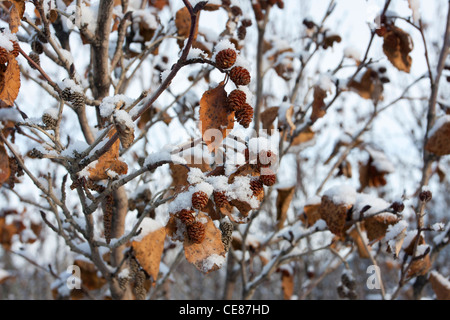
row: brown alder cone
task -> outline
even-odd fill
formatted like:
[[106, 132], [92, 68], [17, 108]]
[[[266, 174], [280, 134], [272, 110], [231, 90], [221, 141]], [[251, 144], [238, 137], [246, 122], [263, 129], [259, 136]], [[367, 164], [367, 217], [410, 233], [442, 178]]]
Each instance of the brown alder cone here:
[[84, 106], [85, 102], [85, 97], [83, 93], [79, 92], [74, 92], [71, 94], [71, 98], [73, 109], [75, 110], [79, 108]]
[[276, 180], [276, 175], [274, 174], [265, 174], [260, 176], [260, 179], [263, 184], [267, 186], [273, 186], [275, 184]]
[[108, 195], [105, 200], [104, 208], [103, 213], [103, 218], [104, 234], [107, 245], [108, 244], [110, 243], [112, 235], [112, 223], [113, 213], [114, 199], [112, 195]]
[[201, 191], [196, 191], [192, 196], [192, 204], [194, 208], [200, 210], [204, 208], [208, 202], [209, 198], [207, 194], [205, 192]]
[[253, 196], [258, 197], [264, 189], [263, 188], [264, 184], [263, 183], [260, 179], [255, 179], [250, 181], [250, 189], [252, 190], [253, 194]]
[[[40, 58], [38, 54], [34, 52], [31, 52], [29, 55], [30, 59], [36, 63], [36, 64], [40, 66]], [[36, 69], [34, 65], [33, 65], [28, 61], [29, 64], [31, 68]]]
[[195, 218], [193, 214], [194, 212], [195, 211], [184, 209], [177, 213], [177, 216], [187, 227], [195, 222]]
[[224, 191], [220, 192], [218, 191], [214, 191], [213, 193], [214, 201], [216, 205], [216, 207], [221, 208], [227, 205], [228, 204], [228, 200], [226, 196]]
[[50, 115], [46, 113], [42, 116], [42, 120], [47, 129], [55, 129], [57, 124], [57, 119], [55, 119]]
[[235, 116], [235, 117], [239, 124], [241, 124], [243, 127], [248, 128], [253, 118], [253, 109], [249, 104], [245, 103], [241, 108], [236, 111]]
[[247, 85], [251, 82], [251, 78], [250, 74], [248, 70], [244, 68], [239, 66], [234, 66], [231, 70], [229, 74], [230, 78], [237, 86], [242, 85]]
[[228, 252], [229, 249], [231, 244], [232, 239], [232, 235], [234, 227], [232, 223], [227, 221], [225, 221], [220, 223], [220, 227], [219, 227], [222, 233], [222, 242], [224, 246], [226, 252]]
[[190, 241], [191, 241], [198, 244], [202, 242], [204, 240], [205, 236], [205, 231], [206, 231], [205, 227], [201, 222], [197, 221], [187, 227], [187, 233]]
[[66, 87], [68, 88], [63, 89], [61, 93], [61, 98], [66, 101], [71, 101], [72, 97], [72, 93], [70, 88]]
[[13, 44], [13, 50], [11, 52], [15, 57], [19, 57], [18, 56], [20, 52], [20, 47], [18, 43], [19, 42], [14, 41]]
[[246, 102], [246, 93], [240, 90], [236, 89], [232, 91], [231, 91], [227, 98], [227, 105], [230, 112], [240, 110]]
[[244, 40], [246, 36], [247, 32], [247, 30], [245, 26], [243, 25], [241, 25], [238, 29], [237, 33], [239, 41], [240, 40]]
[[216, 63], [219, 68], [223, 69], [227, 69], [233, 66], [236, 61], [236, 59], [237, 55], [235, 50], [228, 48], [230, 49], [224, 49], [217, 53], [216, 58]]
[[42, 54], [44, 50], [43, 44], [39, 40], [35, 39], [37, 40], [33, 40], [33, 43], [32, 41], [31, 46], [32, 50], [38, 54]]
[[0, 64], [4, 64], [8, 62], [9, 58], [9, 54], [7, 50], [5, 48], [1, 47], [0, 48]]

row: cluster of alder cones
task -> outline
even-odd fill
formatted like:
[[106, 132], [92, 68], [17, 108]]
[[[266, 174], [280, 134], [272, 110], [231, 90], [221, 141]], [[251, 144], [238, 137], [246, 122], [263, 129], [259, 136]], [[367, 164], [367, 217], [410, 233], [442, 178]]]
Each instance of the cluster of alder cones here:
[[5, 48], [1, 47], [0, 48], [0, 64], [2, 65], [6, 64], [9, 60], [9, 55], [11, 54], [15, 57], [17, 57], [19, 54], [19, 46], [18, 42], [14, 41], [11, 41], [13, 45], [13, 50], [11, 51], [7, 51]]
[[[180, 210], [175, 215], [186, 227], [186, 233], [189, 240], [194, 243], [202, 243], [205, 238], [205, 225], [196, 218], [196, 210], [201, 211], [206, 207], [211, 197], [217, 209], [223, 208], [230, 205], [230, 200], [227, 195], [226, 191], [220, 190], [214, 190], [210, 196], [205, 192], [200, 190], [193, 193], [191, 198], [192, 206], [193, 207]], [[263, 151], [255, 158], [255, 164], [251, 164], [260, 175], [250, 178], [249, 186], [253, 196], [257, 198], [264, 194], [264, 186], [273, 186], [276, 181], [276, 177], [275, 172], [271, 171], [270, 167], [276, 155], [271, 151]], [[245, 153], [247, 164], [250, 162], [250, 153], [248, 149], [246, 149]]]
[[[230, 48], [218, 52], [216, 56], [216, 64], [218, 68], [225, 69], [229, 69], [229, 76], [236, 86], [246, 86], [250, 83], [251, 77], [249, 71], [245, 68], [241, 66], [235, 66], [237, 55], [236, 51]], [[253, 109], [247, 102], [247, 97], [245, 92], [235, 88], [228, 96], [227, 100], [228, 112], [234, 112], [236, 121], [244, 127], [248, 128], [253, 118]]]

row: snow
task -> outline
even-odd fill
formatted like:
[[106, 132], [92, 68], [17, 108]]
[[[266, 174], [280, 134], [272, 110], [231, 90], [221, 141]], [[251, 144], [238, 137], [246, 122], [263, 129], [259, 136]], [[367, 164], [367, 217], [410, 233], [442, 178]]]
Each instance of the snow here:
[[429, 245], [425, 244], [420, 244], [422, 245], [418, 245], [416, 249], [416, 253], [415, 255], [416, 257], [424, 255], [429, 248], [430, 248]]
[[83, 93], [83, 89], [80, 85], [76, 84], [74, 80], [67, 78], [65, 79], [64, 79], [58, 84], [62, 91], [63, 90], [67, 88], [68, 88], [73, 92]]
[[130, 271], [128, 268], [123, 268], [125, 269], [122, 269], [120, 273], [118, 275], [119, 278], [122, 279], [127, 279], [129, 277]]
[[144, 218], [140, 225], [141, 230], [139, 234], [133, 238], [133, 241], [137, 241], [137, 242], [141, 241], [148, 235], [158, 230], [163, 227], [164, 227], [160, 222], [154, 219], [147, 217], [145, 218]]
[[207, 182], [213, 186], [214, 190], [219, 191], [223, 191], [227, 190], [229, 186], [228, 183], [228, 177], [224, 176], [225, 175], [221, 175], [219, 176], [211, 176], [206, 178], [206, 182]]
[[434, 231], [443, 231], [445, 227], [446, 226], [442, 223], [436, 223], [432, 225], [431, 228]]
[[450, 281], [441, 274], [435, 270], [432, 270], [430, 274], [442, 285], [446, 287], [447, 290], [450, 290]]
[[336, 205], [342, 204], [351, 205], [355, 203], [357, 197], [357, 193], [355, 189], [351, 186], [347, 185], [339, 185], [330, 188], [325, 191], [323, 195], [332, 200]]
[[307, 199], [304, 205], [304, 206], [315, 205], [320, 205], [321, 203], [321, 197], [316, 195], [314, 196], [313, 196]]
[[319, 77], [317, 84], [316, 82], [316, 84], [318, 87], [324, 91], [329, 92], [331, 92], [334, 86], [334, 84], [331, 77], [329, 75], [323, 74]]
[[407, 229], [408, 225], [408, 223], [404, 220], [402, 220], [397, 223], [393, 225], [389, 225], [385, 236], [385, 240], [388, 241], [393, 240], [396, 238], [403, 232]]
[[13, 49], [13, 43], [12, 41], [16, 42], [17, 41], [17, 37], [16, 35], [11, 33], [9, 29], [6, 29], [2, 32], [0, 32], [0, 46], [8, 51], [12, 51]]
[[208, 195], [208, 198], [213, 193], [214, 189], [214, 187], [210, 184], [206, 182], [200, 182], [194, 186], [195, 190], [194, 192], [198, 192], [201, 191]]
[[47, 108], [44, 112], [44, 114], [48, 115], [49, 116], [53, 119], [57, 120], [58, 119], [59, 111], [57, 108], [49, 107], [51, 108]]
[[4, 279], [10, 276], [11, 274], [11, 273], [5, 270], [1, 269], [0, 270], [0, 282], [3, 278]]
[[230, 49], [231, 49], [237, 52], [238, 53], [234, 44], [232, 43], [227, 39], [223, 39], [219, 41], [214, 48], [214, 52], [212, 57], [212, 61], [215, 61], [217, 53], [223, 50]]
[[114, 113], [114, 121], [123, 125], [127, 127], [127, 128], [134, 129], [134, 123], [130, 115], [124, 110], [116, 110]]
[[202, 50], [198, 48], [191, 48], [188, 54], [187, 58], [188, 60], [192, 59], [201, 58], [206, 58], [207, 56], [207, 54]]
[[117, 104], [122, 101], [126, 104], [124, 105], [130, 105], [133, 101], [133, 99], [122, 94], [117, 94], [119, 95], [109, 96], [104, 98], [101, 103], [99, 107], [100, 111], [100, 115], [104, 118], [108, 118], [114, 111], [116, 107]]
[[18, 122], [22, 121], [22, 118], [20, 114], [17, 109], [13, 108], [4, 108], [0, 109], [0, 121], [9, 121]]
[[204, 260], [202, 261], [201, 270], [206, 273], [216, 266], [220, 268], [221, 268], [223, 264], [225, 261], [225, 257], [217, 254], [213, 254], [209, 256]]
[[344, 49], [344, 56], [347, 58], [353, 59], [357, 61], [359, 61], [361, 57], [361, 53], [358, 48], [351, 46], [349, 46]]
[[167, 78], [169, 75], [171, 71], [170, 69], [166, 69], [168, 70], [163, 70], [165, 71], [161, 72], [161, 81], [164, 82]]
[[250, 187], [250, 183], [251, 177], [241, 176], [237, 176], [234, 181], [229, 187], [229, 188], [226, 192], [226, 196], [232, 199], [236, 199], [241, 201], [246, 202], [250, 205], [253, 210], [259, 207], [260, 202], [253, 196], [253, 192]]
[[254, 99], [252, 91], [250, 90], [248, 86], [238, 86], [238, 89], [245, 93], [246, 97], [246, 103], [250, 104], [248, 105], [253, 105]]
[[171, 154], [169, 151], [163, 150], [162, 151], [156, 152], [149, 154], [149, 155], [144, 162], [144, 166], [151, 166], [157, 163], [167, 161], [172, 162], [178, 164], [187, 164], [186, 160], [174, 154]]
[[420, 0], [408, 0], [409, 6], [412, 12], [412, 17], [414, 22], [418, 22], [419, 21], [421, 16], [420, 11]]
[[395, 171], [395, 168], [392, 163], [386, 156], [383, 152], [380, 151], [368, 146], [366, 149], [372, 158], [373, 161], [372, 164], [376, 168], [378, 172], [391, 173]]
[[[369, 194], [358, 193], [354, 205], [353, 213], [354, 215], [353, 219], [358, 219], [361, 211], [365, 206], [370, 206], [370, 208], [364, 212], [364, 216], [369, 216], [376, 213], [390, 208], [391, 204], [386, 201], [385, 200]], [[395, 216], [391, 213], [383, 212], [385, 213], [376, 214], [379, 216]]]
[[193, 167], [189, 169], [187, 181], [191, 184], [195, 184], [203, 182], [205, 180], [205, 176], [201, 169]]

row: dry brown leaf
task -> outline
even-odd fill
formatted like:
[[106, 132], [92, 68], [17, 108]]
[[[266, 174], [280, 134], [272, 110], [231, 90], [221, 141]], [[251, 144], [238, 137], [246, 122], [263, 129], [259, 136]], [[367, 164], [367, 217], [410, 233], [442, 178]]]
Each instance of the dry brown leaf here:
[[9, 163], [9, 158], [7, 154], [6, 150], [3, 144], [0, 144], [0, 186], [6, 181], [9, 179], [11, 172]]
[[159, 272], [159, 268], [164, 247], [164, 243], [166, 235], [166, 228], [163, 227], [151, 232], [145, 236], [142, 240], [138, 241], [133, 241], [132, 246], [136, 258], [141, 266], [148, 275], [151, 276], [153, 281], [156, 281]]
[[324, 100], [327, 96], [327, 91], [326, 91], [319, 86], [315, 86], [313, 96], [312, 112], [311, 116], [311, 120], [313, 123], [318, 119], [323, 117], [326, 113], [326, 105], [324, 101]]
[[347, 217], [348, 211], [352, 206], [352, 204], [338, 203], [334, 203], [327, 195], [322, 196], [321, 205], [319, 209], [320, 215], [323, 220], [325, 220], [329, 230], [334, 234], [339, 237], [343, 236], [346, 229], [345, 223]]
[[321, 204], [319, 203], [317, 204], [313, 204], [305, 205], [303, 211], [302, 215], [300, 216], [300, 220], [308, 227], [313, 226], [317, 221], [321, 219], [320, 210]]
[[383, 87], [381, 82], [379, 79], [378, 73], [373, 70], [368, 68], [359, 81], [354, 79], [349, 82], [348, 86], [351, 90], [355, 92], [363, 98], [365, 99], [380, 100], [384, 100], [382, 95], [383, 91]]
[[185, 254], [187, 261], [193, 264], [197, 269], [205, 274], [218, 269], [221, 267], [226, 255], [225, 249], [222, 240], [222, 235], [219, 229], [216, 228], [212, 220], [208, 216], [201, 212], [199, 212], [197, 219], [200, 221], [206, 219], [205, 228], [205, 239], [200, 243], [193, 243], [186, 239], [185, 238], [184, 246]]
[[389, 60], [398, 70], [403, 71], [409, 73], [411, 68], [412, 60], [411, 56], [409, 54], [413, 49], [413, 43], [411, 38], [409, 34], [403, 30], [393, 25], [388, 27], [387, 32], [383, 35], [384, 39], [383, 46], [383, 50], [385, 54]]
[[164, 7], [169, 5], [169, 1], [167, 0], [148, 0], [149, 7], [150, 6], [157, 8], [158, 10], [162, 10]]
[[[365, 238], [364, 240], [359, 234], [357, 229], [356, 228], [352, 228], [348, 233], [349, 235], [353, 240], [356, 246], [358, 251], [359, 257], [363, 259], [367, 259], [370, 258], [369, 252], [366, 250], [364, 242], [365, 242]], [[370, 245], [366, 244], [367, 246], [370, 251]], [[366, 231], [362, 230], [361, 230], [362, 233]], [[362, 224], [361, 229], [363, 229], [363, 225]]]
[[296, 146], [309, 141], [313, 140], [315, 136], [315, 132], [310, 128], [312, 127], [308, 127], [307, 129], [303, 131], [295, 137], [292, 141], [292, 146]]
[[[177, 29], [177, 32], [180, 37], [185, 38], [183, 39], [178, 39], [177, 42], [180, 48], [184, 48], [184, 40], [189, 37], [191, 25], [191, 17], [187, 7], [183, 7], [176, 12], [175, 20], [175, 24]], [[196, 25], [196, 29], [194, 33], [194, 39], [192, 40], [196, 40], [198, 32], [198, 22]], [[197, 14], [197, 23], [199, 18], [200, 14]]]
[[0, 243], [3, 247], [5, 250], [9, 250], [11, 248], [12, 244], [12, 239], [14, 235], [19, 234], [20, 234], [25, 228], [24, 224], [19, 220], [15, 220], [8, 224], [6, 224], [5, 214], [3, 214], [0, 218]]
[[387, 213], [383, 213], [385, 214], [381, 214], [367, 218], [364, 222], [365, 227], [367, 234], [368, 239], [370, 242], [375, 241], [381, 240], [386, 234], [388, 227], [397, 223], [399, 219], [396, 215]]
[[378, 170], [373, 164], [373, 158], [369, 157], [368, 163], [359, 163], [359, 175], [360, 187], [359, 191], [363, 190], [367, 187], [373, 187], [377, 188], [378, 187], [385, 186], [387, 183], [385, 176], [387, 173]]
[[[126, 174], [128, 170], [127, 164], [119, 159], [120, 140], [116, 140], [110, 149], [99, 158], [95, 166], [88, 169], [89, 175], [89, 179], [93, 181], [97, 181], [111, 178], [109, 171], [113, 171], [113, 175], [117, 174], [119, 175]], [[114, 130], [109, 134], [109, 138], [114, 134]]]
[[450, 300], [450, 281], [447, 279], [442, 275], [436, 271], [431, 271], [429, 280], [431, 284], [432, 288], [436, 295], [437, 300]]
[[294, 276], [291, 272], [283, 271], [282, 272], [282, 284], [283, 296], [285, 300], [290, 300], [293, 294], [294, 290]]
[[200, 101], [200, 119], [199, 128], [202, 134], [203, 139], [207, 145], [209, 150], [212, 151], [219, 147], [219, 146], [223, 140], [234, 127], [234, 112], [228, 114], [227, 107], [227, 94], [224, 88], [225, 86], [224, 82], [221, 82], [216, 88], [206, 91], [203, 95]]
[[274, 128], [274, 124], [273, 124], [278, 115], [278, 113], [279, 107], [271, 107], [266, 109], [260, 114], [260, 118], [262, 123], [262, 128], [268, 132], [269, 134]]
[[10, 0], [11, 5], [10, 10], [10, 16], [9, 27], [11, 31], [11, 33], [17, 33], [19, 26], [20, 26], [20, 22], [23, 17], [25, 9], [25, 1], [23, 0]]
[[415, 260], [412, 262], [410, 267], [407, 273], [407, 278], [411, 278], [419, 276], [424, 275], [428, 272], [431, 267], [431, 260], [429, 254], [426, 255], [426, 256], [420, 259]]
[[8, 105], [13, 105], [15, 100], [18, 95], [20, 87], [20, 69], [17, 61], [10, 53], [9, 60], [7, 66], [0, 66], [0, 100], [1, 100]]
[[426, 150], [438, 156], [441, 156], [450, 154], [450, 121], [447, 121], [437, 129], [428, 140], [425, 147]]
[[80, 273], [81, 283], [86, 289], [91, 290], [95, 290], [100, 288], [106, 284], [106, 279], [98, 276], [98, 271], [93, 263], [82, 260], [75, 260], [73, 264], [80, 268]]
[[295, 186], [289, 188], [277, 189], [278, 193], [276, 202], [277, 214], [277, 229], [281, 229], [287, 217], [287, 212], [289, 208], [295, 192]]

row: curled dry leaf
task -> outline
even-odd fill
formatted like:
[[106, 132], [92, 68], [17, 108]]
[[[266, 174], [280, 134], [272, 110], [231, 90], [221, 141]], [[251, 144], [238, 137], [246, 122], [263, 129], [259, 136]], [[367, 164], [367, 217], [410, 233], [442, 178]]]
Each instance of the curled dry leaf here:
[[23, 0], [8, 0], [11, 4], [10, 9], [10, 14], [9, 27], [12, 33], [17, 33], [18, 29], [20, 25], [20, 22], [23, 17], [25, 9], [25, 1]]
[[294, 274], [285, 270], [284, 270], [280, 273], [282, 274], [281, 279], [283, 292], [283, 296], [285, 300], [290, 300], [294, 292]]
[[321, 218], [325, 221], [330, 231], [337, 236], [342, 236], [345, 231], [345, 224], [347, 217], [348, 212], [352, 205], [353, 204], [339, 203], [335, 203], [332, 199], [325, 195], [322, 198], [321, 205], [319, 210]]
[[166, 235], [166, 228], [163, 227], [151, 232], [145, 236], [142, 240], [138, 241], [133, 241], [131, 246], [132, 246], [135, 256], [141, 266], [149, 276], [151, 276], [153, 281], [156, 281], [159, 272], [159, 268], [164, 247], [164, 243]]
[[100, 288], [106, 283], [106, 279], [98, 275], [97, 269], [94, 264], [83, 260], [75, 260], [73, 264], [80, 268], [80, 274], [81, 282], [84, 287], [89, 290], [95, 290]]
[[426, 144], [425, 149], [430, 152], [438, 156], [441, 156], [450, 154], [450, 116], [447, 116], [448, 121], [445, 121], [429, 138]]
[[227, 94], [224, 88], [225, 86], [224, 81], [215, 88], [209, 90], [204, 93], [200, 101], [200, 119], [199, 128], [203, 139], [211, 152], [219, 147], [223, 140], [234, 127], [234, 112], [229, 113], [227, 105]]
[[389, 60], [398, 70], [403, 71], [409, 73], [411, 68], [412, 60], [411, 56], [409, 54], [413, 49], [413, 43], [411, 38], [409, 34], [403, 30], [393, 25], [391, 25], [387, 28], [387, 32], [383, 35], [384, 39], [383, 46], [383, 50], [385, 54]]
[[383, 89], [382, 83], [379, 79], [378, 73], [373, 70], [368, 68], [365, 72], [360, 79], [354, 79], [348, 82], [348, 88], [355, 92], [363, 98], [366, 99], [379, 100], [383, 99], [382, 95]]
[[[184, 48], [184, 38], [185, 39], [189, 37], [191, 25], [191, 17], [187, 7], [182, 8], [176, 12], [175, 21], [175, 27], [176, 25], [178, 35], [183, 38], [183, 39], [176, 40], [180, 48]], [[196, 25], [196, 29], [194, 33], [194, 42], [196, 38], [198, 33], [198, 22]], [[200, 15], [198, 13], [197, 16], [197, 22], [198, 20]]]
[[277, 212], [277, 225], [278, 229], [281, 229], [287, 217], [287, 212], [289, 208], [295, 192], [295, 186], [289, 188], [277, 189], [278, 193], [276, 202]]
[[326, 105], [324, 101], [324, 100], [327, 96], [328, 92], [319, 86], [315, 86], [314, 90], [313, 99], [312, 109], [311, 120], [313, 123], [324, 116], [326, 113]]
[[[119, 159], [120, 140], [116, 140], [110, 149], [99, 158], [95, 166], [88, 169], [89, 175], [89, 179], [92, 181], [97, 181], [101, 180], [108, 179], [112, 176], [126, 174], [128, 170], [127, 164]], [[115, 133], [113, 131], [109, 135], [110, 138]]]
[[9, 53], [9, 59], [7, 65], [0, 65], [0, 100], [1, 100], [8, 105], [13, 105], [15, 100], [18, 95], [20, 87], [20, 71], [18, 63], [16, 59]]
[[184, 248], [185, 254], [187, 261], [193, 264], [197, 269], [205, 274], [220, 268], [225, 259], [226, 252], [222, 240], [222, 235], [221, 230], [217, 229], [210, 217], [199, 211], [198, 220], [203, 222], [206, 218], [205, 229], [205, 239], [200, 243], [193, 243], [185, 237]]
[[436, 295], [437, 300], [450, 300], [450, 281], [438, 272], [433, 270], [430, 274], [430, 276], [429, 280], [431, 284], [432, 288]]
[[5, 148], [3, 144], [0, 144], [0, 186], [6, 181], [9, 179], [11, 173], [10, 166], [10, 162]]

